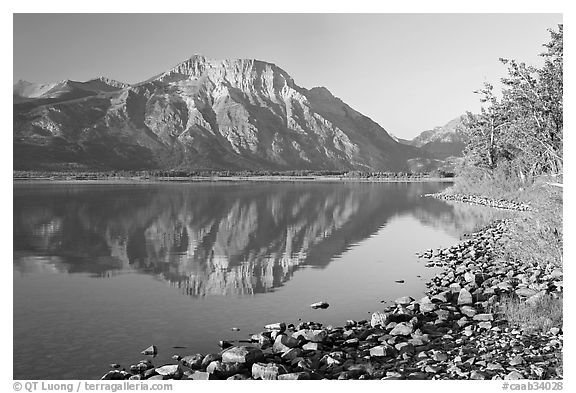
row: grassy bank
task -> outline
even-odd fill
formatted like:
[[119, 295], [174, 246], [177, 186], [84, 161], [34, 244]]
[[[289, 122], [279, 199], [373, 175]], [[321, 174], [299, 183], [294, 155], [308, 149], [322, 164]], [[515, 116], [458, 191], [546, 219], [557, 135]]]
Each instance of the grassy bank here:
[[[554, 269], [558, 275], [562, 275], [563, 253], [563, 188], [556, 185], [563, 180], [556, 177], [542, 177], [529, 184], [515, 179], [495, 177], [488, 179], [457, 178], [453, 186], [444, 192], [448, 193], [474, 195], [529, 204], [532, 209], [528, 212], [523, 212], [512, 215], [510, 222], [510, 230], [503, 235], [503, 240], [495, 250], [496, 257], [518, 264], [537, 264], [542, 270]], [[545, 331], [552, 326], [562, 325], [562, 298], [545, 297], [532, 305], [511, 297], [503, 300], [501, 311], [512, 324], [524, 329]]]

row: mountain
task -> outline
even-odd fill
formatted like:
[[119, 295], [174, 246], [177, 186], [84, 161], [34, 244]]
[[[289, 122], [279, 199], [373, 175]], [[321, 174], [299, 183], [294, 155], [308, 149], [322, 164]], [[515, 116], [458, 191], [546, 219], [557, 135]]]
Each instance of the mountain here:
[[438, 191], [438, 186], [432, 183], [396, 184], [306, 183], [289, 183], [275, 184], [260, 182], [256, 184], [152, 184], [93, 188], [78, 186], [70, 197], [71, 188], [49, 187], [42, 189], [43, 207], [37, 207], [38, 190], [22, 185], [14, 189], [14, 271], [26, 273], [39, 269], [89, 274], [103, 278], [131, 270], [168, 281], [190, 296], [255, 294], [272, 291], [288, 282], [296, 271], [306, 266], [321, 268], [339, 262], [337, 257], [377, 232], [398, 216], [412, 215], [427, 224], [449, 229], [458, 235], [463, 232], [461, 226], [476, 223], [466, 214], [468, 207], [459, 216], [455, 207], [433, 198], [421, 198], [422, 194]]
[[429, 155], [416, 147], [398, 143], [378, 124], [349, 106], [323, 86], [309, 89], [298, 86], [285, 71], [273, 64], [253, 59], [211, 60], [198, 54], [170, 69], [143, 82], [131, 85], [100, 78], [85, 82], [63, 81], [53, 84], [32, 84], [21, 80], [14, 87], [14, 169], [146, 169], [287, 170], [297, 169], [405, 171], [409, 169], [408, 160]]
[[407, 144], [415, 146], [420, 148], [431, 154], [434, 158], [443, 160], [452, 157], [460, 157], [466, 145], [467, 139], [460, 129], [462, 125], [462, 116], [452, 120], [443, 126], [439, 126], [432, 129], [424, 131]]

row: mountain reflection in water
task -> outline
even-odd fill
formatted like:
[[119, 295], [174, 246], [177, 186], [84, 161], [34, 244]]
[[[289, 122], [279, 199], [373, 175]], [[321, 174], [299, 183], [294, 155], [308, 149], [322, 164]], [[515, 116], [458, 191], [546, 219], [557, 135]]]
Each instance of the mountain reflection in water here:
[[410, 214], [427, 225], [444, 226], [451, 232], [464, 232], [471, 223], [478, 224], [478, 214], [468, 215], [467, 210], [421, 195], [443, 189], [447, 184], [423, 183], [252, 183], [136, 184], [65, 185], [61, 184], [19, 184], [14, 186], [14, 269], [23, 274], [40, 269], [72, 273], [87, 273], [97, 277], [105, 277], [129, 271], [146, 272], [169, 282], [190, 296], [255, 294], [273, 290], [289, 280], [296, 269], [302, 266], [324, 267], [355, 244], [371, 236], [396, 215]]

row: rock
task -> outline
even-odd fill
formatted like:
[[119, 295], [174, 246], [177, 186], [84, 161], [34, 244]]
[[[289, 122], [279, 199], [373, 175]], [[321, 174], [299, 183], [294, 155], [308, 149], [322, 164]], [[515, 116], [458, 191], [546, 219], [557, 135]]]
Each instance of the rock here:
[[369, 352], [371, 357], [381, 357], [392, 356], [394, 352], [392, 347], [388, 344], [384, 344], [371, 348]]
[[554, 328], [551, 328], [549, 332], [550, 332], [550, 334], [554, 335], [558, 335], [560, 331], [560, 329], [556, 327], [552, 327]]
[[201, 354], [196, 354], [192, 355], [188, 355], [181, 358], [180, 360], [184, 366], [194, 369], [198, 369], [201, 367], [204, 356]]
[[471, 283], [475, 283], [476, 281], [476, 276], [475, 274], [470, 272], [466, 272], [464, 275], [464, 278], [466, 282]]
[[264, 363], [254, 363], [251, 370], [253, 379], [272, 380], [277, 380], [279, 375], [283, 371], [278, 365], [271, 363], [266, 364]]
[[156, 368], [155, 370], [157, 374], [167, 377], [174, 378], [180, 378], [182, 375], [183, 371], [180, 365], [164, 365], [164, 366]]
[[110, 367], [116, 369], [120, 368], [121, 366], [121, 365], [116, 363], [112, 363], [111, 365], [110, 363]]
[[326, 302], [322, 301], [320, 302], [314, 303], [310, 305], [311, 308], [316, 309], [325, 309], [329, 307], [329, 304]]
[[299, 340], [296, 339], [292, 337], [285, 335], [280, 335], [278, 336], [277, 336], [272, 348], [274, 352], [285, 352], [291, 349], [292, 348], [297, 348], [299, 345]]
[[488, 363], [486, 367], [489, 370], [503, 370], [503, 368], [501, 364], [499, 363]]
[[521, 297], [529, 297], [533, 296], [537, 294], [537, 291], [534, 290], [529, 288], [519, 288], [515, 290], [516, 295], [520, 296]]
[[447, 361], [448, 360], [448, 356], [446, 353], [439, 351], [435, 351], [433, 354], [432, 359], [436, 361], [443, 362]]
[[444, 291], [432, 296], [431, 301], [434, 303], [447, 303], [449, 300], [449, 291]]
[[393, 336], [400, 336], [398, 335], [406, 336], [410, 335], [413, 331], [413, 326], [410, 324], [406, 322], [401, 322], [396, 325], [389, 334]]
[[221, 355], [219, 354], [207, 354], [203, 359], [201, 364], [201, 368], [206, 368], [210, 363], [214, 361], [221, 360]]
[[254, 347], [248, 346], [237, 346], [229, 349], [222, 353], [222, 362], [227, 363], [244, 363], [250, 365], [258, 361], [262, 361], [264, 358], [263, 352], [259, 349]]
[[513, 366], [520, 365], [525, 363], [525, 361], [522, 356], [518, 355], [517, 355], [509, 361], [509, 365]]
[[162, 380], [166, 379], [166, 377], [161, 375], [154, 375], [146, 379], [149, 380]]
[[460, 308], [460, 312], [468, 317], [474, 317], [477, 313], [476, 309], [474, 307], [468, 306], [461, 306]]
[[328, 336], [327, 331], [319, 329], [315, 330], [311, 329], [302, 329], [292, 334], [293, 338], [297, 339], [301, 338], [307, 341], [316, 342], [322, 343]]
[[464, 288], [462, 288], [459, 293], [457, 303], [459, 305], [466, 305], [471, 304], [473, 303], [472, 296], [469, 291]]
[[504, 378], [506, 380], [518, 380], [525, 379], [523, 375], [517, 371], [511, 371], [511, 372], [507, 374]]
[[275, 323], [266, 325], [265, 328], [265, 329], [272, 330], [277, 330], [281, 331], [281, 332], [286, 330], [286, 324], [283, 322], [279, 322], [281, 323]]
[[140, 352], [143, 354], [146, 355], [153, 355], [153, 356], [157, 355], [157, 348], [155, 345], [151, 345], [151, 346]]
[[227, 378], [242, 371], [244, 365], [241, 363], [224, 363], [219, 360], [217, 360], [210, 363], [206, 368], [206, 372], [214, 375], [219, 378]]
[[399, 280], [395, 280], [396, 283], [403, 283], [406, 281], [401, 279]]
[[250, 378], [244, 374], [236, 374], [227, 378], [227, 380], [246, 380]]
[[222, 340], [217, 344], [223, 349], [229, 348], [233, 346], [233, 344], [227, 341]]
[[120, 371], [118, 370], [111, 370], [102, 377], [101, 376], [101, 380], [124, 380], [125, 378], [124, 374]]
[[413, 302], [414, 300], [413, 298], [408, 296], [406, 296], [398, 298], [394, 301], [397, 305], [406, 306]]
[[385, 327], [387, 323], [387, 315], [382, 312], [378, 311], [374, 313], [373, 313], [371, 317], [370, 326], [374, 327], [378, 326]]
[[214, 375], [210, 373], [206, 372], [198, 371], [193, 371], [189, 377], [188, 378], [188, 379], [197, 380], [212, 380], [216, 379]]
[[277, 378], [279, 380], [307, 380], [311, 379], [310, 376], [310, 372], [306, 372], [302, 371], [304, 372], [299, 372], [283, 374], [278, 375]]
[[311, 342], [304, 344], [302, 347], [303, 350], [310, 350], [314, 351], [319, 350], [321, 349], [321, 345], [318, 343], [312, 342]]
[[478, 321], [493, 321], [494, 319], [494, 318], [493, 314], [476, 314], [475, 316], [474, 314], [473, 320]]
[[236, 327], [232, 327], [231, 330], [234, 331], [240, 331], [240, 329]]
[[301, 356], [302, 352], [303, 352], [302, 349], [298, 348], [292, 348], [281, 355], [282, 360], [287, 361], [291, 361]]
[[482, 372], [477, 370], [473, 370], [470, 374], [470, 379], [473, 380], [485, 380], [486, 378], [486, 377], [485, 373]]

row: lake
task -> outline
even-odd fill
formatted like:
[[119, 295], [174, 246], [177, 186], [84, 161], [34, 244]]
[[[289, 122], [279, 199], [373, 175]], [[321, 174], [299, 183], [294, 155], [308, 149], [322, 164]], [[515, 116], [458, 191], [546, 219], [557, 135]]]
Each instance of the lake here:
[[[14, 379], [96, 379], [108, 371], [110, 363], [118, 363], [127, 368], [145, 356], [139, 353], [153, 343], [159, 348], [156, 365], [173, 362], [170, 356], [219, 351], [218, 341], [246, 339], [269, 323], [311, 321], [342, 326], [347, 319], [370, 319], [370, 314], [402, 295], [421, 297], [426, 289], [425, 282], [437, 273], [414, 255], [418, 252], [457, 243], [460, 236], [490, 218], [484, 207], [449, 203], [420, 195], [440, 191], [450, 183], [270, 182], [129, 183], [117, 184], [14, 183], [13, 233]], [[325, 300], [331, 307], [314, 311], [309, 304]]]

